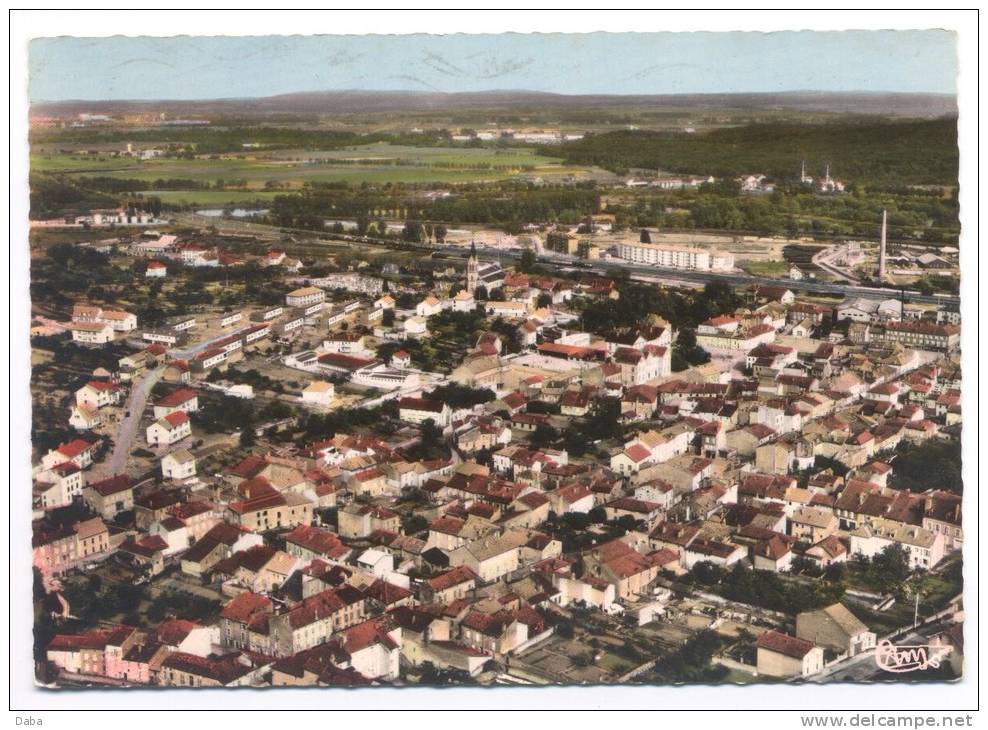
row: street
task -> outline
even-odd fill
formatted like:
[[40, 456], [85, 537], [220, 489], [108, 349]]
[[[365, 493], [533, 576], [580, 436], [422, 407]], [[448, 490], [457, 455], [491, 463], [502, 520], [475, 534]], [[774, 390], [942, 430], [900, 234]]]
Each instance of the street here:
[[101, 478], [107, 478], [122, 473], [124, 466], [131, 451], [141, 420], [151, 390], [164, 373], [165, 366], [161, 365], [153, 370], [149, 370], [142, 374], [132, 387], [125, 404], [125, 416], [121, 421], [115, 437], [113, 450], [109, 458], [96, 468], [101, 469]]
[[[899, 675], [887, 672], [879, 668], [875, 659], [875, 650], [870, 650], [827, 668], [822, 672], [809, 679], [815, 682], [854, 681], [910, 679], [909, 675]], [[929, 642], [929, 637], [943, 630], [943, 624], [936, 622], [918, 628], [903, 635], [892, 639], [893, 644], [900, 646], [908, 646], [923, 645]]]

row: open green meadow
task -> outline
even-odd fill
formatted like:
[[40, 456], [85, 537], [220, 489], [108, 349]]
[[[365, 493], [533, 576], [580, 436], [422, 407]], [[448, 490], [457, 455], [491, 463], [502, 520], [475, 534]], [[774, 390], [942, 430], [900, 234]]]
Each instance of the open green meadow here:
[[257, 190], [163, 190], [159, 191], [147, 190], [137, 193], [146, 197], [154, 196], [160, 198], [164, 204], [180, 205], [219, 206], [248, 204], [260, 201], [265, 202], [273, 200], [275, 196], [284, 194], [285, 192]]
[[[220, 180], [228, 185], [235, 180], [248, 190], [264, 190], [274, 185], [284, 189], [300, 188], [305, 182], [392, 183], [461, 183], [498, 181], [527, 174], [548, 177], [566, 175], [589, 176], [593, 171], [581, 166], [564, 166], [558, 158], [538, 154], [527, 148], [492, 148], [414, 147], [380, 143], [327, 151], [283, 150], [240, 156], [186, 159], [172, 158], [145, 160], [97, 155], [33, 154], [31, 160], [32, 172], [153, 182], [159, 180], [187, 180], [214, 185]], [[222, 198], [200, 191], [179, 191], [185, 198], [198, 203], [234, 201], [237, 196]], [[154, 191], [163, 198], [177, 199], [173, 192]]]

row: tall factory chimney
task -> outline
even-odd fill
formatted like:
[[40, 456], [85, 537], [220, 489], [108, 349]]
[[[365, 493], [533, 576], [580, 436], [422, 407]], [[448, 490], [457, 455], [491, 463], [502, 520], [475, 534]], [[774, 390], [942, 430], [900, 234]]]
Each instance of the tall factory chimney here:
[[887, 210], [883, 208], [882, 215], [882, 220], [878, 262], [878, 270], [877, 275], [879, 280], [884, 280], [886, 273], [886, 249], [887, 227]]

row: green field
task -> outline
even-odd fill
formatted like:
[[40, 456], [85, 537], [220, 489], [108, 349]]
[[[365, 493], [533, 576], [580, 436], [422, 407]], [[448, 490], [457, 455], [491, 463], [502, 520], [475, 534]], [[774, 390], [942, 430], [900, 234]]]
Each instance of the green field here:
[[308, 151], [304, 150], [281, 150], [268, 153], [258, 153], [256, 157], [274, 160], [292, 160], [296, 159], [321, 160], [366, 161], [376, 165], [409, 163], [431, 165], [449, 165], [469, 167], [484, 166], [517, 166], [530, 165], [541, 166], [559, 164], [559, 158], [536, 154], [532, 148], [511, 148], [427, 147], [396, 145], [382, 142], [333, 150]]
[[[259, 154], [249, 159], [245, 157], [139, 160], [134, 159], [62, 154], [31, 155], [32, 172], [153, 181], [163, 179], [184, 179], [213, 184], [217, 181], [246, 181], [246, 188], [262, 190], [269, 181], [290, 188], [300, 187], [304, 182], [395, 183], [458, 183], [502, 180], [525, 174], [548, 176], [593, 174], [589, 169], [578, 166], [563, 166], [560, 159], [538, 154], [527, 148], [495, 148], [411, 147], [381, 143], [328, 151], [290, 150]], [[188, 199], [197, 202], [219, 202], [220, 198], [189, 190]], [[175, 194], [161, 195], [175, 200]]]
[[257, 201], [271, 201], [275, 196], [285, 194], [285, 192], [253, 190], [179, 190], [177, 191], [141, 191], [139, 195], [159, 197], [164, 203], [180, 205], [182, 204], [211, 206], [238, 205], [250, 203]]
[[790, 265], [784, 261], [752, 261], [743, 261], [738, 264], [743, 270], [752, 275], [757, 276], [782, 277], [787, 274]]
[[[71, 155], [58, 153], [47, 155], [32, 153], [30, 159], [31, 171], [37, 173], [80, 173], [88, 175], [99, 175], [129, 171], [138, 172], [150, 163], [131, 158], [117, 158], [96, 156]], [[114, 174], [118, 177], [127, 177], [128, 175]]]

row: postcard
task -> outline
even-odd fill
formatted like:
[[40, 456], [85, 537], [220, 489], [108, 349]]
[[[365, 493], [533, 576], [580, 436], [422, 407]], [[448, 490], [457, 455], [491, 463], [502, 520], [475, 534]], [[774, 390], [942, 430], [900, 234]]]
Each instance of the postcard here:
[[957, 681], [965, 674], [965, 521], [962, 471], [961, 266], [956, 32], [936, 30], [487, 34], [34, 37], [28, 49], [30, 196], [24, 254], [30, 256], [30, 517], [31, 538], [34, 684], [52, 696], [82, 688], [88, 693], [211, 688], [295, 689], [472, 688], [734, 685]]

